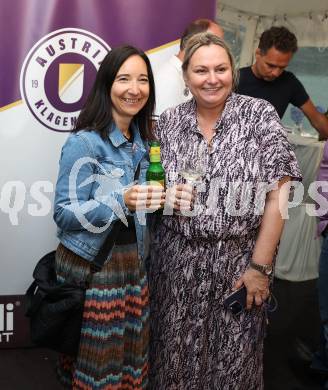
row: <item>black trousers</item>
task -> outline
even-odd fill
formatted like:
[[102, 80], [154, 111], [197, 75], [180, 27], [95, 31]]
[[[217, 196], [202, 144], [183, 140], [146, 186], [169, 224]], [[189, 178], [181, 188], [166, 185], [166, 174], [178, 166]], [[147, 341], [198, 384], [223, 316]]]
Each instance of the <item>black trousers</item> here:
[[303, 282], [293, 282], [275, 278], [273, 286], [273, 292], [278, 302], [278, 307], [276, 311], [270, 314], [268, 330], [264, 345], [264, 370], [265, 390], [320, 389], [317, 385], [315, 378], [308, 375], [311, 362], [312, 354], [318, 349], [320, 330], [320, 320], [318, 302], [317, 283], [317, 279]]

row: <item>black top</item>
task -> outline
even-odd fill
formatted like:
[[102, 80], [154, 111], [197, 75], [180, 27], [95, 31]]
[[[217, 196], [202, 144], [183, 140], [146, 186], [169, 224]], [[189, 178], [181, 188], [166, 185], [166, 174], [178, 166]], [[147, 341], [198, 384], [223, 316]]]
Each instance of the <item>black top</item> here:
[[279, 117], [282, 118], [286, 110], [289, 103], [290, 103], [297, 107], [302, 106], [309, 98], [309, 96], [301, 83], [291, 72], [285, 71], [276, 79], [273, 81], [266, 81], [255, 76], [250, 66], [249, 67], [240, 68], [240, 80], [237, 89], [237, 93], [253, 97], [265, 99], [273, 105], [278, 113]]

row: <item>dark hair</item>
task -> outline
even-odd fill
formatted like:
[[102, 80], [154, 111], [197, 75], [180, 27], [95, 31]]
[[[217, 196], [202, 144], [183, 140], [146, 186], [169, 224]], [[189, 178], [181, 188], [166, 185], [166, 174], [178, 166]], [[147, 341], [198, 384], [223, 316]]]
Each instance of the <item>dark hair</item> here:
[[194, 21], [189, 24], [186, 28], [182, 34], [180, 41], [180, 50], [184, 50], [185, 49], [187, 40], [193, 35], [198, 33], [207, 31], [209, 28], [211, 24], [218, 24], [210, 19], [202, 18]]
[[104, 140], [107, 135], [109, 126], [113, 123], [112, 108], [112, 102], [110, 96], [110, 92], [117, 73], [124, 62], [130, 57], [134, 55], [138, 55], [145, 61], [147, 68], [149, 83], [149, 97], [144, 107], [135, 115], [134, 120], [139, 127], [140, 134], [143, 139], [153, 139], [152, 126], [151, 120], [155, 105], [155, 88], [153, 75], [149, 59], [143, 51], [132, 46], [126, 45], [112, 49], [103, 60], [97, 73], [96, 79], [89, 94], [86, 102], [80, 113], [75, 126], [72, 132], [76, 132], [83, 129], [91, 131], [96, 130]]
[[278, 27], [274, 26], [269, 29], [263, 32], [260, 38], [258, 48], [261, 50], [262, 54], [266, 54], [269, 49], [273, 47], [279, 51], [286, 53], [290, 52], [294, 53], [298, 50], [297, 44], [297, 40], [296, 36], [285, 27]]

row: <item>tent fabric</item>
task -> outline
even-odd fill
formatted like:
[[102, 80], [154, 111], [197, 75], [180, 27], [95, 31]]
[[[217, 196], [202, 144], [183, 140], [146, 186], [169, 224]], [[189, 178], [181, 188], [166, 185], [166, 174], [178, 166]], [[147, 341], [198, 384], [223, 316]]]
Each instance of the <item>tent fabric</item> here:
[[247, 66], [252, 64], [253, 60], [253, 56], [258, 43], [258, 40], [262, 32], [273, 25], [281, 26], [285, 26], [295, 33], [298, 39], [298, 43], [299, 47], [313, 46], [323, 48], [327, 48], [328, 24], [328, 1], [313, 1], [305, 7], [305, 5], [300, 6], [298, 0], [289, 1], [279, 0], [275, 0], [276, 7], [270, 6], [271, 2], [265, 2], [262, 0], [252, 0], [245, 2], [238, 0], [226, 0], [222, 1], [218, 1], [217, 14], [217, 19], [225, 24], [234, 25], [235, 30], [244, 30], [243, 42], [239, 62], [239, 66]]
[[324, 11], [328, 9], [328, 0], [311, 0], [311, 2], [306, 1], [294, 0], [276, 0], [272, 1], [264, 0], [250, 0], [246, 1], [238, 0], [222, 0], [217, 3], [222, 6], [229, 6], [235, 9], [248, 13], [252, 13], [265, 16], [280, 15], [288, 14], [291, 15], [297, 15], [301, 13], [318, 12]]

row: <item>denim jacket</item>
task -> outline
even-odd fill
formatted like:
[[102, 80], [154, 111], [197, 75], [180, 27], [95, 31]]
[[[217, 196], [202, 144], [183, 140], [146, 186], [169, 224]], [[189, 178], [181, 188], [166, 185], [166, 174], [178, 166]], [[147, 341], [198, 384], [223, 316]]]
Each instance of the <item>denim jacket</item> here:
[[141, 139], [138, 128], [132, 123], [133, 143], [128, 142], [119, 129], [114, 125], [108, 134], [108, 140], [104, 141], [96, 131], [80, 131], [69, 136], [63, 147], [59, 167], [59, 173], [56, 186], [54, 210], [54, 219], [58, 227], [57, 236], [63, 245], [85, 259], [91, 261], [95, 257], [113, 225], [112, 223], [119, 218], [125, 223], [127, 216], [134, 215], [137, 239], [139, 260], [144, 256], [145, 218], [138, 213], [132, 214], [125, 205], [123, 198], [123, 193], [126, 188], [133, 184], [135, 172], [140, 161], [140, 174], [138, 182], [142, 185], [146, 180], [146, 173], [149, 163], [146, 143]]

